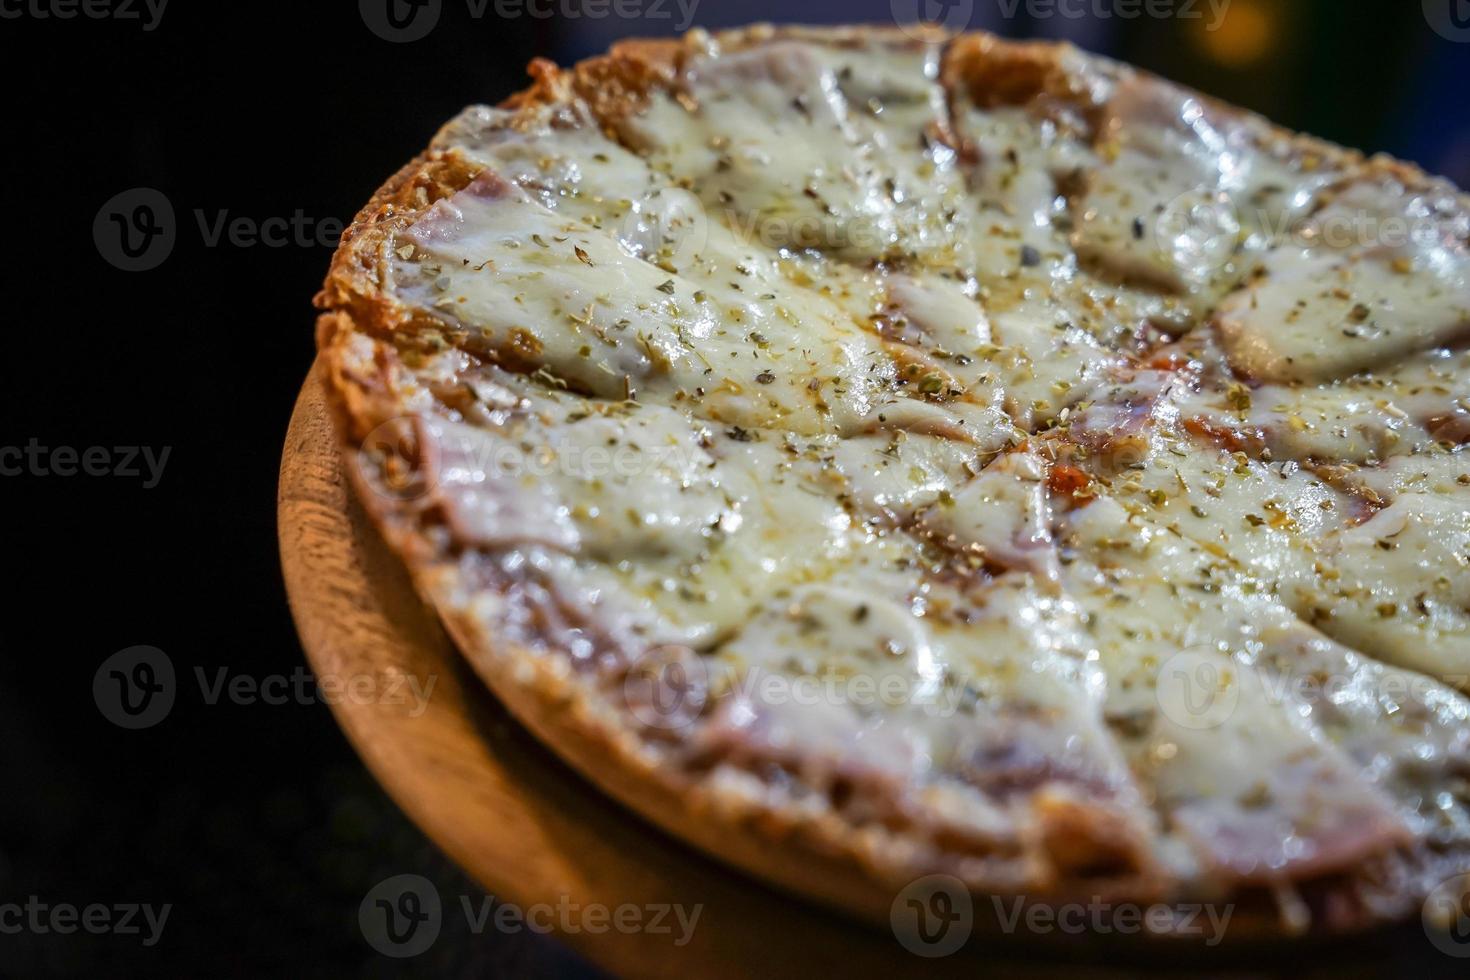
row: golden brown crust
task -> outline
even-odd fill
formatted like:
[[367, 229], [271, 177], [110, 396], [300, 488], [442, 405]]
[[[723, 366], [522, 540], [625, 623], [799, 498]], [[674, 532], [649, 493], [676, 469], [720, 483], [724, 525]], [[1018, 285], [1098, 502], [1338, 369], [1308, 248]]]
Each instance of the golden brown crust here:
[[[431, 150], [405, 166], [377, 192], [346, 231], [318, 301], [317, 342], [327, 370], [328, 388], [358, 495], [483, 680], [529, 729], [608, 793], [675, 835], [765, 880], [875, 922], [887, 922], [891, 904], [916, 869], [891, 855], [904, 853], [902, 834], [846, 823], [836, 811], [775, 807], [719, 783], [695, 781], [662, 768], [637, 735], [599, 705], [597, 695], [560, 660], [485, 632], [483, 623], [467, 611], [456, 561], [422, 527], [423, 513], [409, 501], [382, 492], [377, 462], [357, 451], [373, 431], [408, 416], [399, 388], [406, 357], [454, 328], [411, 312], [394, 296], [388, 266], [396, 235], [434, 204], [468, 185], [481, 167], [453, 150]], [[698, 31], [679, 41], [630, 41], [565, 71], [540, 58], [529, 67], [534, 84], [502, 104], [528, 121], [549, 107], [575, 105], [609, 127], [641, 108], [655, 88], [675, 89], [691, 51], [731, 50], [784, 37], [859, 44], [877, 35], [894, 44], [922, 43], [895, 32], [856, 28], [834, 31], [757, 27], [712, 37]], [[947, 84], [970, 92], [980, 105], [1022, 103], [1041, 95], [1061, 101], [1084, 100], [1062, 63], [1069, 49], [1047, 43], [1018, 44], [972, 34], [950, 42], [942, 74]], [[1145, 871], [1107, 880], [1090, 869], [1099, 854], [1127, 847], [1127, 833], [1097, 822], [1095, 813], [1058, 799], [1037, 831], [1064, 860], [1042, 898], [1087, 900], [1104, 888], [1119, 899], [1146, 901], [1161, 897], [1160, 883]], [[1275, 901], [1265, 893], [1238, 896], [1231, 941], [1278, 937], [1283, 931]], [[1017, 880], [976, 863], [963, 868], [942, 862], [923, 871], [957, 873], [976, 893], [1016, 894]], [[1343, 166], [1363, 162], [1355, 153], [1262, 123], [1263, 131]], [[1428, 180], [1417, 169], [1381, 157], [1366, 164], [1373, 171], [1412, 184]], [[1346, 916], [1341, 927], [1355, 929], [1384, 915]], [[1331, 880], [1303, 887], [1332, 896], [1337, 885]], [[1240, 110], [1210, 102], [1217, 111], [1239, 114]]]

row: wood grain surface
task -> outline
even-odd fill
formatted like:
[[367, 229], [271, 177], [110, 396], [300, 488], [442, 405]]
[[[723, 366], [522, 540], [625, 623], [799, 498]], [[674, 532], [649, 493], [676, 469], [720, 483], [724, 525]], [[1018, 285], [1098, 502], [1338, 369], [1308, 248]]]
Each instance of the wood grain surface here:
[[[353, 497], [342, 467], [318, 372], [314, 369], [297, 402], [282, 457], [278, 504], [280, 550], [291, 607], [308, 660], [319, 679], [373, 678], [373, 690], [411, 692], [410, 677], [428, 698], [342, 698], [332, 705], [337, 719], [371, 772], [425, 833], [496, 898], [525, 908], [535, 904], [700, 906], [699, 919], [686, 945], [675, 945], [680, 929], [665, 933], [578, 930], [559, 936], [591, 961], [619, 975], [658, 977], [842, 977], [944, 976], [1108, 978], [1131, 975], [1075, 958], [1088, 943], [1073, 936], [1044, 936], [1045, 958], [1038, 961], [1035, 946], [976, 937], [955, 955], [922, 959], [905, 949], [891, 932], [855, 923], [754, 882], [668, 837], [599, 793], [518, 726], [473, 675]], [[446, 914], [459, 914], [457, 896], [444, 896]]]

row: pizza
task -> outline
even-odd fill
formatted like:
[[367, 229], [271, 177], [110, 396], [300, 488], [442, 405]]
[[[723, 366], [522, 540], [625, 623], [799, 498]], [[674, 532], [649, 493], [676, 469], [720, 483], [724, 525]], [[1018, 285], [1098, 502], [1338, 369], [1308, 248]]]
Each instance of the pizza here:
[[482, 680], [539, 739], [610, 794], [675, 834], [761, 879], [880, 922], [908, 883], [940, 874], [972, 894], [1047, 902], [1230, 901], [1241, 937], [1354, 932], [1417, 914], [1427, 894], [1470, 869], [1470, 236], [1470, 199], [1412, 166], [1339, 148], [1071, 46], [882, 29], [759, 28], [622, 44], [569, 70], [535, 60], [531, 87], [497, 107], [468, 108], [375, 195], [344, 237], [321, 295], [317, 344], [357, 495]]

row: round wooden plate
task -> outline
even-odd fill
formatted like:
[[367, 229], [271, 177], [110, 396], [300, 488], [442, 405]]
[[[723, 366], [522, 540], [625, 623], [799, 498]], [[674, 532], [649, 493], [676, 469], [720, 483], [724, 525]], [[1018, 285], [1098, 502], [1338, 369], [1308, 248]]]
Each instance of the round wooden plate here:
[[[353, 497], [342, 467], [319, 373], [314, 368], [296, 403], [281, 461], [278, 506], [280, 549], [290, 604], [308, 660], [319, 678], [374, 678], [375, 690], [408, 692], [411, 677], [430, 697], [334, 698], [335, 717], [373, 774], [422, 830], [491, 894], [525, 908], [535, 904], [702, 906], [692, 937], [683, 947], [673, 943], [680, 932], [574, 932], [561, 937], [590, 960], [620, 975], [659, 977], [889, 977], [920, 972], [927, 976], [1049, 977], [1063, 973], [1073, 980], [1100, 980], [1120, 974], [1076, 963], [1017, 962], [1020, 950], [974, 939], [953, 956], [924, 960], [903, 948], [892, 933], [858, 924], [752, 881], [679, 843], [605, 797], [517, 725], [465, 664]], [[1060, 957], [1082, 943], [1048, 943]]]

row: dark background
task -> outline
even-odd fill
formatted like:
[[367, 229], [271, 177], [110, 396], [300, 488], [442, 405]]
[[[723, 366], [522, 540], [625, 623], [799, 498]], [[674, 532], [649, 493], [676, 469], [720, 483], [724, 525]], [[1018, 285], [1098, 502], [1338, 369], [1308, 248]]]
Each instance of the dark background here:
[[[169, 446], [172, 455], [156, 489], [124, 477], [0, 477], [7, 576], [0, 646], [0, 902], [174, 904], [160, 943], [150, 950], [125, 936], [0, 935], [0, 975], [198, 976], [575, 975], [586, 969], [550, 940], [445, 934], [430, 953], [406, 964], [375, 955], [357, 929], [357, 903], [377, 880], [406, 871], [430, 876], [444, 895], [478, 894], [375, 787], [322, 705], [205, 704], [192, 678], [196, 667], [254, 676], [289, 675], [303, 663], [284, 599], [276, 552], [273, 496], [281, 445], [293, 399], [313, 357], [311, 299], [329, 262], [329, 245], [208, 245], [194, 217], [308, 218], [312, 233], [350, 215], [464, 103], [498, 100], [523, 85], [523, 64], [536, 53], [564, 60], [602, 50], [615, 36], [671, 33], [673, 19], [470, 18], [463, 0], [447, 0], [435, 31], [412, 44], [375, 37], [352, 0], [265, 5], [173, 0], [151, 32], [139, 20], [36, 17], [32, 0], [1, 0], [0, 41], [4, 150], [0, 164], [6, 213], [0, 446]], [[1208, 33], [1199, 21], [1004, 17], [998, 0], [974, 0], [969, 24], [1013, 35], [1067, 36], [1331, 139], [1408, 158], [1470, 186], [1470, 47], [1432, 31], [1419, 0], [1232, 0], [1223, 28]], [[166, 720], [132, 732], [109, 723], [92, 698], [92, 677], [109, 654], [142, 643], [165, 650], [180, 674], [180, 697]], [[178, 239], [170, 257], [151, 272], [120, 272], [96, 248], [91, 227], [105, 201], [136, 186], [161, 190], [175, 209]], [[695, 23], [886, 21], [906, 0], [701, 0]], [[1406, 976], [1462, 965], [1446, 958], [1395, 969]]]

